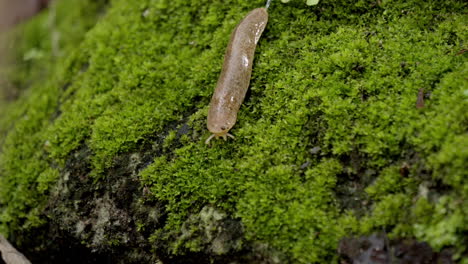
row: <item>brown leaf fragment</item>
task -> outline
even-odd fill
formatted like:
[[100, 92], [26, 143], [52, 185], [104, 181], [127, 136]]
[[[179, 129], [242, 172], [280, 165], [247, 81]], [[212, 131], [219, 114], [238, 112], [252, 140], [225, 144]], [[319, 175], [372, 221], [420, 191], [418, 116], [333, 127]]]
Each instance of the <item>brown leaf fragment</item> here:
[[460, 51], [456, 53], [456, 55], [460, 55], [466, 53], [464, 52], [468, 51], [468, 49], [464, 49], [460, 50]]
[[400, 174], [401, 176], [406, 178], [406, 176], [407, 178], [410, 172], [410, 167], [408, 163], [404, 162], [403, 163], [400, 168]]
[[420, 88], [418, 92], [418, 94], [416, 104], [416, 108], [420, 109], [424, 107], [424, 88]]

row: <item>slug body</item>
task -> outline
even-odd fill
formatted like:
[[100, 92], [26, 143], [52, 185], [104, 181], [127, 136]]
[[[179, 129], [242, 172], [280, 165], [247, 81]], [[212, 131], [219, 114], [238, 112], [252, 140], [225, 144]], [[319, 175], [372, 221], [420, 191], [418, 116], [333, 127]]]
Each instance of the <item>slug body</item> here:
[[210, 103], [207, 121], [208, 130], [213, 134], [206, 140], [207, 145], [213, 137], [223, 137], [225, 140], [227, 136], [234, 137], [227, 132], [236, 124], [238, 110], [244, 99], [249, 86], [255, 49], [260, 37], [266, 26], [268, 19], [268, 14], [266, 8], [257, 8], [248, 13], [244, 19], [240, 22], [231, 34], [231, 38], [226, 51], [222, 70], [214, 93]]

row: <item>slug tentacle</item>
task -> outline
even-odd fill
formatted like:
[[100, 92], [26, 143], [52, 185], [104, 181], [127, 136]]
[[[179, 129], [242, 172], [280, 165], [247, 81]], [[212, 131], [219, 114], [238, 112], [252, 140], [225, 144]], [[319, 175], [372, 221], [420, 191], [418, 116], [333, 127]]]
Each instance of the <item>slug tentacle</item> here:
[[227, 138], [228, 137], [229, 137], [233, 139], [234, 141], [235, 139], [235, 137], [231, 134], [228, 133], [224, 135], [223, 138], [226, 142]]
[[205, 144], [207, 144], [208, 145], [212, 138], [213, 138], [217, 135], [213, 134], [211, 134], [207, 139], [205, 142]]
[[209, 145], [209, 144], [211, 140], [212, 139], [216, 137], [216, 138], [221, 137], [225, 140], [223, 141], [227, 141], [227, 137], [229, 137], [233, 139], [234, 141], [235, 139], [235, 137], [231, 134], [227, 133], [223, 135], [212, 134], [209, 136], [205, 142], [205, 144]]
[[[223, 137], [226, 141], [227, 137], [235, 138], [227, 132], [234, 126], [237, 120], [237, 114], [244, 99], [250, 82], [252, 68], [254, 55], [257, 43], [266, 26], [268, 19], [267, 8], [257, 8], [248, 13], [244, 19], [240, 22], [231, 34], [231, 38], [226, 50], [224, 61], [221, 73], [216, 86], [215, 91], [211, 100], [208, 113], [207, 124], [208, 130], [213, 134], [204, 142], [208, 144], [213, 137]], [[270, 0], [267, 4], [269, 7]]]

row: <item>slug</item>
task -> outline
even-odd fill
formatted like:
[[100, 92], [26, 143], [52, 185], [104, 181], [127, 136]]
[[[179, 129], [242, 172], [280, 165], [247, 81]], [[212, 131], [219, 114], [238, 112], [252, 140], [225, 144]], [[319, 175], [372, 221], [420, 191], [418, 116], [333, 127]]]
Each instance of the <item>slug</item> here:
[[225, 140], [229, 137], [234, 138], [228, 131], [235, 125], [237, 118], [237, 114], [244, 99], [249, 86], [255, 49], [260, 37], [266, 26], [268, 19], [267, 9], [270, 3], [269, 0], [265, 8], [257, 8], [248, 13], [232, 32], [230, 40], [226, 50], [223, 66], [213, 95], [210, 103], [207, 121], [207, 128], [212, 134], [205, 142], [207, 145], [213, 137], [221, 137]]

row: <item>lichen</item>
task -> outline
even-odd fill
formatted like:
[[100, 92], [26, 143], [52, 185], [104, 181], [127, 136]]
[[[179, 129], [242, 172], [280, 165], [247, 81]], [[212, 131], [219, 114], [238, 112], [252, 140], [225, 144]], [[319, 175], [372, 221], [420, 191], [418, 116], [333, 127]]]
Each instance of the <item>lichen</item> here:
[[[22, 85], [19, 98], [5, 107], [5, 114], [0, 115], [0, 133], [6, 137], [0, 143], [0, 232], [14, 237], [19, 245], [27, 241], [20, 235], [55, 224], [64, 233], [75, 238], [91, 250], [119, 257], [121, 262], [169, 260], [173, 263], [185, 263], [189, 259], [208, 259], [213, 262], [229, 259], [252, 263], [321, 263], [338, 261], [337, 248], [341, 238], [384, 230], [390, 238], [413, 238], [426, 242], [436, 251], [451, 249], [454, 261], [467, 261], [466, 235], [468, 190], [466, 165], [468, 161], [468, 92], [466, 49], [466, 4], [459, 1], [323, 1], [309, 8], [303, 1], [273, 2], [269, 10], [269, 23], [257, 47], [249, 93], [239, 112], [238, 121], [232, 131], [237, 140], [213, 142], [211, 147], [205, 146], [208, 104], [219, 73], [230, 32], [250, 9], [264, 5], [263, 1], [222, 1], [143, 0], [138, 2], [113, 0], [103, 16], [104, 1], [93, 4], [90, 12], [84, 12], [91, 1], [62, 0], [54, 7], [17, 30], [25, 36], [16, 52], [24, 66], [11, 68], [11, 80]], [[58, 56], [49, 41], [54, 32], [60, 32]], [[425, 91], [423, 109], [415, 106], [421, 87]], [[53, 30], [48, 25], [51, 15], [55, 22]]]

